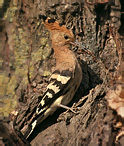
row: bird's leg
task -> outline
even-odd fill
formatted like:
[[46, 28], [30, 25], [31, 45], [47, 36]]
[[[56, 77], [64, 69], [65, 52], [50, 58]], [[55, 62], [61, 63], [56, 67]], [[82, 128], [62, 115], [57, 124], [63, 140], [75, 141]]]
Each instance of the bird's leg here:
[[69, 110], [76, 114], [76, 112], [71, 108], [67, 106], [60, 104], [59, 106], [65, 109], [67, 109], [68, 112]]

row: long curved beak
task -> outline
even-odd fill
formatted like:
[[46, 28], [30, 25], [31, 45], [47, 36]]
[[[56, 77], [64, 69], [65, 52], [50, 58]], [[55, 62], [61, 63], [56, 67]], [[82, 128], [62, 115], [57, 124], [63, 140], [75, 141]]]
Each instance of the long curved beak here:
[[95, 56], [96, 55], [94, 55], [83, 45], [78, 42], [74, 41], [76, 42], [71, 42], [69, 43], [75, 46], [77, 46], [81, 48], [81, 50], [76, 53], [80, 53], [79, 54], [83, 53], [83, 51], [92, 56], [93, 60], [96, 62], [97, 62], [97, 60]]

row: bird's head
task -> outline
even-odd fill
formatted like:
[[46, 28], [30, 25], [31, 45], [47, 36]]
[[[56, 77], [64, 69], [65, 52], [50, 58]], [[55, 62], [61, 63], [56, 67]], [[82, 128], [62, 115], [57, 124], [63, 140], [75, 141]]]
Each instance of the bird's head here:
[[61, 46], [68, 45], [74, 42], [75, 40], [74, 35], [71, 29], [69, 29], [64, 25], [63, 25], [54, 19], [52, 19], [43, 15], [39, 15], [39, 18], [42, 18], [44, 22], [44, 24], [48, 30], [52, 33], [52, 44], [54, 45]]
[[97, 61], [94, 55], [89, 51], [88, 50], [87, 48], [78, 42], [75, 41], [74, 35], [71, 29], [69, 29], [64, 25], [63, 25], [54, 19], [47, 17], [43, 15], [39, 15], [39, 18], [42, 19], [43, 19], [44, 23], [44, 24], [48, 30], [52, 32], [52, 44], [54, 48], [55, 46], [59, 48], [59, 47], [72, 44], [72, 45], [77, 46], [82, 48], [82, 49], [81, 53], [83, 51], [92, 56], [94, 61], [97, 62]]

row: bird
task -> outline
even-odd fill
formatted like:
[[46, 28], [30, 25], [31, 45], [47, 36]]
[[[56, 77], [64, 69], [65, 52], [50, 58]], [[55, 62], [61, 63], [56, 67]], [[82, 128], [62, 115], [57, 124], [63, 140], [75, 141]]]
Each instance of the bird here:
[[72, 30], [67, 27], [56, 20], [52, 18], [44, 16], [45, 15], [39, 15], [39, 18], [43, 20], [43, 23], [46, 27], [52, 34], [52, 47], [54, 51], [54, 55], [56, 64], [55, 68], [50, 78], [49, 79], [49, 83], [44, 94], [43, 95], [36, 108], [35, 115], [33, 118], [32, 122], [25, 128], [21, 131], [27, 140], [37, 126], [44, 120], [49, 116], [53, 114], [58, 108], [63, 108], [73, 110], [67, 106], [70, 103], [74, 96], [81, 83], [82, 79], [82, 70], [80, 65], [75, 54], [71, 48], [72, 44], [74, 44], [75, 40], [74, 34], [73, 34]]

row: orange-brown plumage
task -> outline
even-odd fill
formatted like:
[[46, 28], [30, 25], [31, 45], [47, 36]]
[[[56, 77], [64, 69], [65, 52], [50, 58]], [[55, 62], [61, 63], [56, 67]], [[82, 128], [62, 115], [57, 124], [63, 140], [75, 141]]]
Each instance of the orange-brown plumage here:
[[[46, 27], [52, 34], [52, 46], [54, 50], [54, 54], [56, 61], [56, 68], [63, 69], [63, 68], [66, 69], [70, 67], [71, 70], [74, 70], [72, 66], [75, 66], [75, 57], [74, 53], [70, 50], [71, 44], [71, 42], [74, 42], [75, 38], [74, 39], [74, 35], [71, 29], [68, 29], [65, 25], [61, 25], [61, 23], [60, 23], [54, 19], [52, 19], [48, 17], [48, 18], [45, 19], [44, 22], [43, 22]], [[66, 40], [65, 37], [68, 37]]]
[[[47, 28], [49, 30], [52, 32], [54, 32], [54, 31], [67, 33], [71, 36], [74, 37], [74, 36], [71, 30], [69, 29], [64, 25], [63, 25], [59, 22], [54, 19], [52, 19], [53, 21], [52, 22], [48, 22], [51, 20], [51, 18], [48, 17], [44, 22], [44, 24]], [[53, 22], [54, 22], [54, 23], [53, 24]]]

